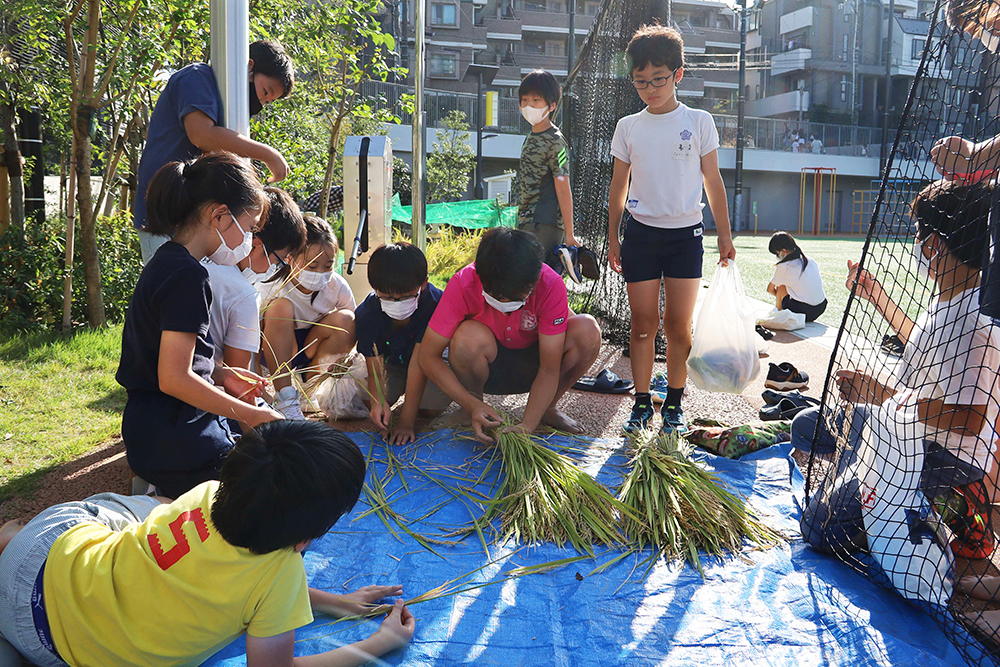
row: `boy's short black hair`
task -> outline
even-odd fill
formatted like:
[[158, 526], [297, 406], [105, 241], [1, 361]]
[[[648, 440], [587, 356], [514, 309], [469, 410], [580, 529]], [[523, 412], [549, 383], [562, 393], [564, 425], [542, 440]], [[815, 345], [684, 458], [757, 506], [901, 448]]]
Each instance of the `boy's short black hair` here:
[[277, 187], [265, 187], [265, 191], [269, 204], [267, 223], [256, 235], [271, 251], [288, 249], [290, 254], [298, 253], [304, 248], [306, 240], [306, 229], [302, 214], [298, 206], [288, 193]]
[[405, 242], [381, 245], [370, 256], [368, 266], [368, 280], [373, 289], [383, 294], [392, 295], [404, 295], [412, 292], [424, 284], [428, 276], [428, 265], [424, 253], [415, 245]]
[[227, 456], [220, 473], [220, 485], [211, 508], [211, 520], [223, 538], [234, 546], [246, 548], [255, 554], [264, 554], [291, 547], [326, 534], [341, 516], [351, 510], [359, 498], [365, 478], [365, 460], [357, 445], [342, 432], [319, 422], [307, 420], [278, 420], [262, 424], [246, 432]]
[[292, 62], [284, 48], [280, 43], [274, 40], [262, 40], [251, 43], [248, 54], [253, 62], [253, 71], [275, 79], [283, 86], [284, 92], [280, 97], [287, 97], [292, 91], [294, 84], [294, 70]]
[[931, 233], [937, 234], [944, 242], [949, 252], [964, 264], [980, 270], [984, 264], [989, 244], [988, 225], [993, 186], [984, 181], [970, 185], [962, 185], [960, 181], [938, 180], [924, 188], [917, 196], [911, 207], [912, 216], [916, 221], [918, 238], [924, 239]]
[[478, 248], [475, 262], [476, 272], [485, 291], [494, 297], [515, 300], [523, 299], [537, 282], [541, 273], [543, 248], [535, 236], [520, 230], [504, 227], [489, 229], [483, 236]]
[[675, 71], [684, 67], [684, 49], [683, 40], [679, 32], [673, 28], [656, 24], [640, 26], [631, 39], [626, 49], [630, 74], [643, 69], [650, 65], [657, 67], [666, 67]]
[[518, 94], [519, 101], [524, 96], [528, 94], [536, 94], [543, 98], [549, 105], [559, 103], [561, 96], [561, 86], [554, 76], [550, 72], [541, 69], [537, 69], [526, 75], [520, 84]]

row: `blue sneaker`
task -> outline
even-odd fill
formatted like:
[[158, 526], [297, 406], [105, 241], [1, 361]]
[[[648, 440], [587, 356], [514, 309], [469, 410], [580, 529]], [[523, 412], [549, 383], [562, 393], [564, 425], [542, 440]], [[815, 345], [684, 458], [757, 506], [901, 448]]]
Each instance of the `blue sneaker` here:
[[636, 401], [632, 409], [631, 415], [628, 420], [623, 426], [623, 432], [627, 434], [638, 432], [648, 427], [654, 416], [654, 410], [650, 401]]
[[661, 431], [664, 433], [676, 433], [680, 435], [685, 434], [688, 430], [682, 409], [678, 406], [663, 406], [660, 411], [663, 421]]
[[666, 399], [666, 394], [668, 387], [667, 372], [659, 372], [651, 379], [649, 392], [650, 392], [653, 403], [662, 404]]
[[559, 258], [563, 266], [565, 272], [575, 284], [580, 284], [584, 281], [578, 257], [578, 247], [569, 247], [564, 244], [562, 244], [553, 251]]

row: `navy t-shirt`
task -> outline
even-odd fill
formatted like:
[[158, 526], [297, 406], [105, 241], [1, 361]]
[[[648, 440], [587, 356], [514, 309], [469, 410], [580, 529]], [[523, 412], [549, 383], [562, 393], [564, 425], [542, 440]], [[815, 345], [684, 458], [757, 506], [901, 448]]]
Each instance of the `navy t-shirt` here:
[[209, 337], [209, 316], [212, 298], [208, 272], [181, 244], [170, 241], [160, 247], [143, 270], [136, 285], [123, 328], [121, 357], [116, 379], [125, 389], [159, 392], [158, 365], [162, 330], [197, 334], [192, 366], [193, 371], [210, 382], [214, 366], [213, 354], [214, 350]]
[[140, 229], [146, 225], [146, 193], [149, 183], [156, 171], [169, 162], [193, 159], [201, 155], [202, 150], [189, 141], [184, 125], [184, 117], [194, 111], [202, 111], [218, 125], [223, 125], [223, 103], [214, 74], [209, 65], [202, 63], [196, 63], [183, 68], [172, 75], [156, 103], [149, 122], [146, 144], [141, 157], [137, 177], [136, 201], [134, 207], [134, 226]]
[[382, 311], [379, 299], [373, 292], [355, 310], [358, 352], [367, 357], [382, 356], [387, 365], [408, 366], [415, 345], [421, 342], [424, 333], [442, 295], [442, 291], [429, 283], [421, 292], [416, 311], [402, 328], [395, 329], [391, 318]]

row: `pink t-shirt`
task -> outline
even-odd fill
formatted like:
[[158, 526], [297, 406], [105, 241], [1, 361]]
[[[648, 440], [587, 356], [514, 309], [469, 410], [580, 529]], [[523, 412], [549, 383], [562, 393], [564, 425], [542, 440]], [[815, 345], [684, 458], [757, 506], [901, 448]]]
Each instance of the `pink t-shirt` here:
[[483, 288], [473, 263], [461, 270], [451, 278], [428, 326], [441, 336], [450, 339], [463, 321], [470, 319], [481, 322], [489, 327], [496, 337], [500, 345], [509, 349], [523, 349], [535, 343], [540, 335], [557, 335], [566, 332], [569, 313], [566, 287], [561, 278], [548, 266], [543, 264], [539, 279], [523, 307], [509, 314], [501, 313], [487, 304], [483, 295]]

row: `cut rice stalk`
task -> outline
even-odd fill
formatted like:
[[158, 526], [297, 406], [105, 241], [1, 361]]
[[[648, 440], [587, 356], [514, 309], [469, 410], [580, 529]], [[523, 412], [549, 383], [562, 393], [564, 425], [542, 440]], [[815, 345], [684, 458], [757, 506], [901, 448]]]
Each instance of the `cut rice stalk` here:
[[741, 550], [745, 538], [760, 548], [767, 548], [786, 540], [785, 536], [763, 523], [743, 500], [721, 486], [717, 477], [689, 458], [690, 447], [675, 434], [660, 434], [651, 438], [636, 437], [633, 441], [636, 449], [632, 462], [632, 468], [619, 490], [618, 499], [635, 511], [622, 519], [623, 532], [631, 543], [654, 546], [660, 555], [672, 560], [685, 559], [701, 573], [700, 550], [716, 558]]
[[562, 546], [568, 542], [579, 552], [593, 555], [592, 544], [600, 543], [612, 546], [624, 543], [618, 528], [618, 514], [630, 513], [629, 509], [613, 497], [606, 488], [564, 456], [536, 442], [529, 435], [515, 432], [499, 432], [497, 441], [502, 461], [503, 481], [482, 519], [485, 524], [499, 517], [501, 540], [513, 537], [516, 541], [530, 543], [549, 541]]

